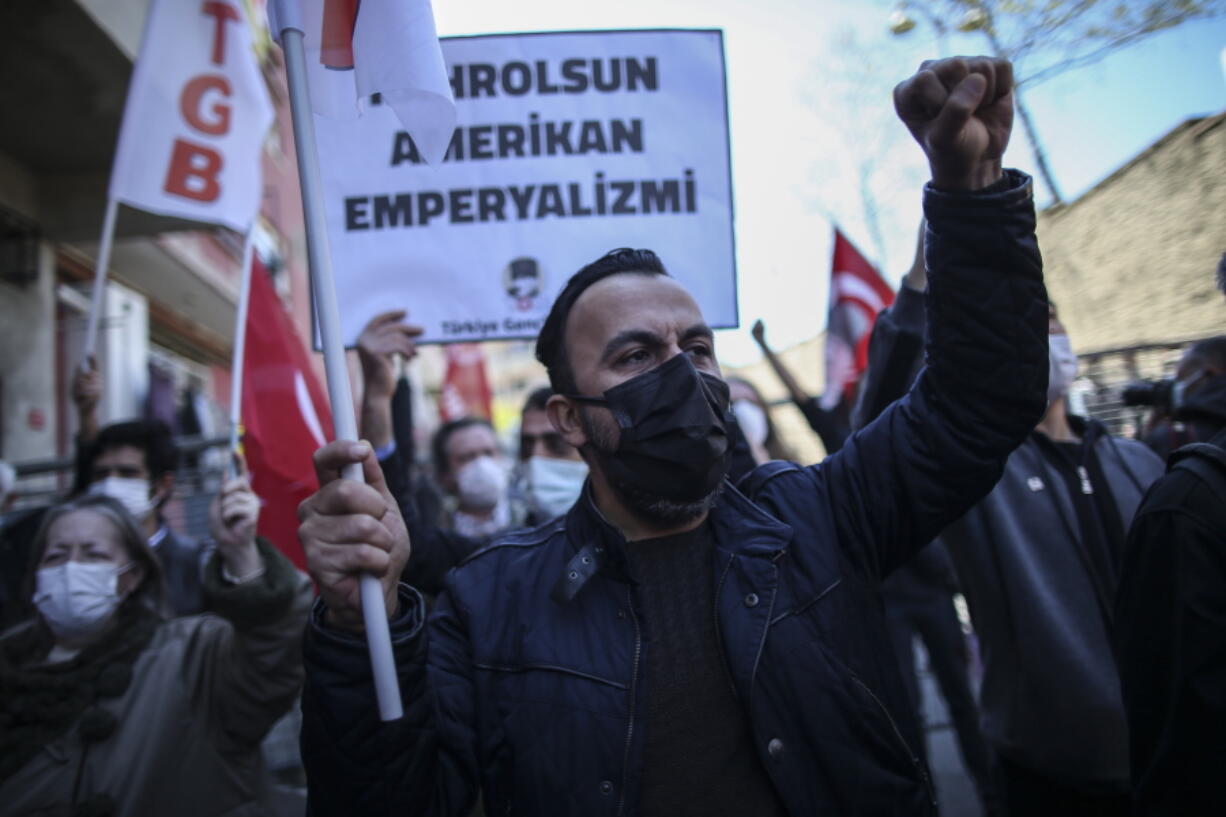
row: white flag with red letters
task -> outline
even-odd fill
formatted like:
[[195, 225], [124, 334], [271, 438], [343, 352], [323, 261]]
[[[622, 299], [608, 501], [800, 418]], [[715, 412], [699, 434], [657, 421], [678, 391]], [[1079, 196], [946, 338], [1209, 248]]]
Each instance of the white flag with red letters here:
[[110, 185], [110, 197], [126, 204], [160, 214], [225, 225], [246, 233], [258, 212], [262, 195], [261, 150], [274, 113], [252, 46], [252, 31], [240, 0], [153, 0], [147, 17], [141, 49], [133, 70]]

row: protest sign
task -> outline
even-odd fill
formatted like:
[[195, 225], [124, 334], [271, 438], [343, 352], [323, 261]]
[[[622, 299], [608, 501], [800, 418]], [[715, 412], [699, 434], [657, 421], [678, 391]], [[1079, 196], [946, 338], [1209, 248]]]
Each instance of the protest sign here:
[[343, 336], [351, 344], [372, 315], [393, 308], [408, 308], [412, 321], [425, 327], [424, 343], [535, 337], [565, 279], [586, 263], [613, 248], [628, 246], [655, 249], [673, 275], [693, 294], [713, 328], [737, 325], [732, 201], [722, 32], [703, 29], [515, 34], [442, 39], [443, 53], [456, 102], [458, 124], [443, 162], [427, 165], [388, 105], [371, 105], [361, 118], [347, 121], [315, 117], [329, 231], [337, 277]]

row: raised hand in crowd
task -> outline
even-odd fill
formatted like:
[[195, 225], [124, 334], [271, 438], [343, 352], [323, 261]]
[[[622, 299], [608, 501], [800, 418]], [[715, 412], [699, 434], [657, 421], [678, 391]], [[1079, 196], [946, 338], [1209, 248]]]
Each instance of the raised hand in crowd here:
[[408, 313], [404, 310], [393, 310], [376, 315], [364, 328], [357, 341], [357, 349], [363, 373], [364, 387], [360, 419], [362, 435], [378, 448], [388, 445], [393, 439], [391, 401], [396, 385], [394, 356], [399, 355], [405, 360], [411, 360], [416, 354], [416, 338], [422, 334], [423, 328], [403, 322]]
[[982, 57], [969, 58], [958, 57], [935, 61], [925, 61], [915, 75], [894, 88], [894, 101], [897, 112], [929, 159], [933, 186], [946, 192], [980, 190], [998, 181], [1002, 175], [1002, 158], [1009, 140], [1013, 118], [1013, 69], [1007, 60]]
[[240, 581], [258, 574], [263, 569], [256, 542], [256, 530], [259, 516], [260, 500], [251, 489], [243, 456], [235, 454], [236, 476], [227, 480], [211, 503], [209, 511], [209, 525], [210, 533], [226, 570], [233, 579]]
[[[359, 589], [359, 573], [370, 573], [380, 579], [389, 618], [396, 612], [397, 585], [410, 556], [409, 537], [396, 501], [388, 490], [383, 474], [369, 443], [337, 440], [318, 450], [313, 458], [321, 489], [299, 506], [299, 538], [305, 553], [310, 574], [327, 606], [327, 624], [356, 632], [364, 629]], [[356, 462], [362, 464], [366, 484], [340, 478], [341, 469]]]
[[71, 390], [71, 396], [78, 414], [78, 443], [91, 442], [98, 434], [97, 408], [103, 392], [104, 382], [95, 357], [90, 356], [85, 365], [77, 369], [74, 375]]

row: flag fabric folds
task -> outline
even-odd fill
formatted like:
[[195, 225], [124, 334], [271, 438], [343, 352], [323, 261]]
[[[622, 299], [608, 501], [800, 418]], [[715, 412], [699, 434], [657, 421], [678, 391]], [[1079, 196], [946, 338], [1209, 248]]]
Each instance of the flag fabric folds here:
[[822, 409], [832, 410], [843, 400], [850, 406], [854, 401], [855, 390], [867, 366], [868, 346], [873, 325], [881, 310], [893, 303], [895, 293], [878, 272], [836, 227], [833, 255], [825, 354], [826, 374], [826, 389], [821, 399]]
[[111, 199], [154, 213], [221, 224], [246, 233], [257, 213], [262, 197], [261, 172], [262, 143], [275, 115], [252, 46], [252, 30], [239, 0], [154, 0], [149, 9], [140, 52], [133, 69], [109, 189]]
[[264, 501], [257, 530], [302, 569], [306, 564], [297, 535], [297, 505], [319, 488], [311, 455], [333, 435], [328, 399], [311, 369], [310, 359], [263, 266], [257, 259], [252, 270], [242, 393], [243, 445], [255, 493]]
[[311, 104], [315, 113], [332, 118], [351, 119], [358, 116], [376, 94], [393, 109], [428, 163], [442, 162], [456, 125], [455, 103], [438, 39], [430, 0], [269, 0], [269, 26], [275, 38], [286, 28], [302, 29], [307, 59]]
[[441, 419], [445, 422], [469, 416], [475, 416], [491, 419], [492, 395], [487, 376], [483, 349], [479, 343], [456, 343], [445, 346], [446, 368], [439, 399], [439, 411]]

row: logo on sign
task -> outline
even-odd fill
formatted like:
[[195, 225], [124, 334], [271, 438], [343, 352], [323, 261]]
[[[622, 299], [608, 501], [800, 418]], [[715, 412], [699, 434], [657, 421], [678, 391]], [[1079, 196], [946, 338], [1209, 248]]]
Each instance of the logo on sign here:
[[503, 285], [506, 292], [515, 302], [518, 309], [522, 311], [528, 311], [533, 307], [535, 298], [540, 294], [542, 278], [538, 262], [535, 258], [521, 257], [511, 261], [503, 271]]

